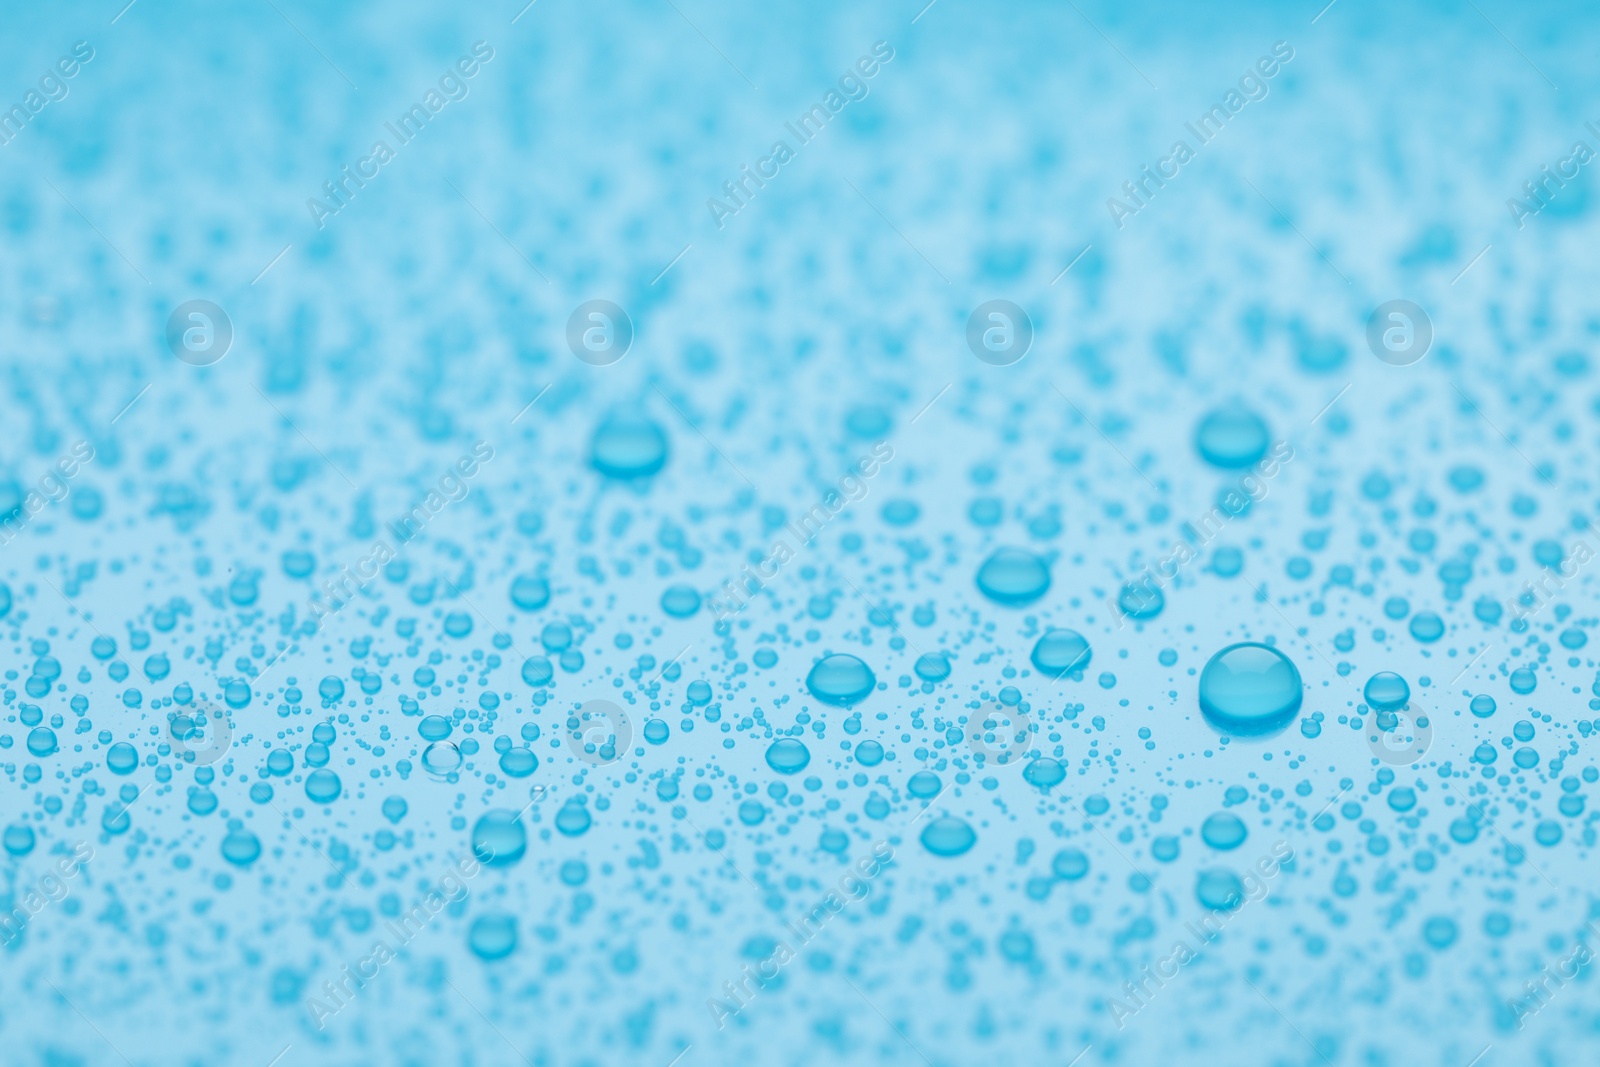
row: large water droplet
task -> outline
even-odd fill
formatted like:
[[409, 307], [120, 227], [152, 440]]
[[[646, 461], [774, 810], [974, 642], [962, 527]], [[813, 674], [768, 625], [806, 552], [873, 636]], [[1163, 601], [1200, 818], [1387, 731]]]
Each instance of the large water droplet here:
[[229, 832], [222, 841], [221, 850], [224, 859], [237, 866], [246, 866], [260, 856], [261, 848], [259, 840], [255, 834], [248, 830], [240, 828]]
[[1195, 893], [1202, 905], [1213, 910], [1232, 911], [1241, 906], [1245, 898], [1244, 886], [1238, 877], [1231, 871], [1220, 869], [1211, 869], [1200, 872]]
[[1039, 638], [1031, 654], [1031, 660], [1036, 669], [1053, 679], [1068, 673], [1080, 673], [1087, 668], [1091, 658], [1091, 649], [1086, 639], [1075, 630], [1052, 628]]
[[979, 590], [994, 602], [1007, 606], [1021, 606], [1037, 600], [1048, 590], [1050, 583], [1049, 569], [1043, 559], [1031, 552], [1019, 548], [1002, 547], [990, 555], [980, 567], [976, 577]]
[[548, 604], [550, 597], [550, 588], [545, 578], [529, 575], [519, 575], [514, 578], [510, 588], [510, 597], [515, 607], [524, 612], [538, 611]]
[[421, 760], [424, 769], [429, 775], [439, 778], [443, 778], [454, 772], [461, 766], [463, 759], [461, 752], [456, 744], [447, 740], [441, 740], [430, 744], [423, 752]]
[[1202, 824], [1201, 835], [1206, 844], [1218, 850], [1230, 850], [1238, 847], [1246, 840], [1247, 830], [1243, 822], [1236, 816], [1229, 812], [1218, 812], [1208, 817]]
[[6, 827], [3, 837], [3, 846], [6, 852], [13, 856], [21, 856], [29, 853], [34, 849], [36, 839], [34, 831], [25, 824], [15, 823]]
[[661, 603], [662, 609], [669, 615], [675, 618], [686, 618], [692, 616], [701, 607], [701, 595], [691, 586], [679, 584], [668, 587], [662, 594]]
[[813, 667], [806, 680], [807, 688], [816, 699], [835, 706], [850, 706], [862, 700], [872, 692], [876, 682], [874, 674], [863, 661], [853, 655], [840, 653], [826, 656]]
[[636, 415], [617, 415], [609, 418], [598, 427], [592, 440], [591, 461], [596, 470], [609, 477], [623, 479], [647, 477], [661, 470], [667, 460], [667, 440], [659, 426], [650, 419]]
[[1264, 421], [1253, 412], [1241, 406], [1230, 406], [1213, 410], [1202, 419], [1196, 431], [1196, 446], [1202, 458], [1213, 466], [1230, 470], [1248, 467], [1260, 460], [1266, 453], [1269, 443], [1269, 431]]
[[517, 941], [516, 923], [514, 917], [501, 911], [478, 916], [469, 928], [468, 943], [470, 950], [481, 959], [489, 961], [501, 959], [507, 956], [515, 949]]
[[921, 842], [929, 852], [942, 857], [953, 857], [969, 851], [976, 842], [976, 834], [970, 825], [962, 819], [954, 816], [944, 816], [931, 821], [921, 834]]
[[1159, 615], [1164, 608], [1165, 602], [1163, 590], [1154, 581], [1146, 579], [1141, 581], [1131, 581], [1124, 584], [1119, 591], [1118, 604], [1121, 611], [1129, 618], [1141, 621], [1151, 619]]
[[342, 788], [341, 781], [335, 773], [326, 769], [317, 769], [307, 776], [305, 787], [308, 798], [315, 803], [323, 804], [330, 803], [340, 795]]
[[1214, 655], [1203, 670], [1199, 684], [1199, 703], [1205, 719], [1220, 731], [1241, 736], [1259, 736], [1279, 731], [1293, 720], [1302, 703], [1302, 683], [1298, 670], [1280, 651], [1263, 644], [1248, 642], [1228, 646]]
[[1028, 763], [1023, 772], [1024, 780], [1037, 787], [1048, 788], [1060, 783], [1065, 778], [1066, 770], [1059, 761], [1049, 757], [1041, 757]]
[[766, 752], [766, 761], [771, 768], [779, 773], [787, 775], [798, 773], [809, 763], [810, 753], [806, 746], [795, 738], [783, 738], [774, 742]]
[[1404, 707], [1409, 700], [1410, 692], [1409, 686], [1403, 677], [1393, 672], [1384, 671], [1373, 675], [1364, 686], [1364, 697], [1369, 706], [1376, 711], [1393, 711]]
[[502, 867], [511, 865], [521, 859], [525, 852], [527, 841], [526, 831], [517, 813], [504, 809], [493, 809], [479, 818], [472, 831], [471, 842], [474, 853], [481, 862], [490, 867]]

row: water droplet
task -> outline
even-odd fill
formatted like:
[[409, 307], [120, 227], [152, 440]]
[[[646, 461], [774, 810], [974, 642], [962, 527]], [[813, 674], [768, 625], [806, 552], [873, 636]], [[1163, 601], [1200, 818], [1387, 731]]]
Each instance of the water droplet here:
[[514, 917], [501, 911], [478, 916], [471, 925], [468, 936], [468, 946], [474, 954], [485, 961], [499, 960], [511, 954], [517, 943], [517, 929]]
[[30, 731], [27, 737], [26, 746], [29, 753], [36, 757], [44, 757], [53, 754], [57, 749], [58, 744], [56, 735], [49, 727], [39, 726]]
[[686, 618], [695, 614], [701, 606], [701, 596], [693, 587], [679, 584], [669, 587], [662, 593], [661, 608], [669, 615], [675, 618]]
[[1081, 880], [1090, 870], [1090, 862], [1088, 856], [1077, 848], [1063, 848], [1053, 856], [1051, 868], [1056, 877], [1069, 881]]
[[824, 657], [811, 670], [806, 681], [807, 688], [817, 700], [836, 706], [850, 706], [862, 700], [872, 692], [876, 684], [875, 676], [863, 661], [850, 654], [838, 653]]
[[783, 738], [774, 742], [767, 750], [766, 761], [771, 768], [781, 774], [790, 775], [797, 773], [810, 762], [810, 752], [802, 742], [793, 738]]
[[948, 658], [945, 654], [936, 652], [921, 654], [914, 665], [914, 671], [919, 678], [925, 681], [934, 682], [942, 681], [951, 674], [951, 666]]
[[459, 748], [455, 743], [448, 741], [438, 741], [431, 744], [424, 750], [421, 759], [424, 770], [432, 776], [443, 778], [456, 771], [462, 764], [463, 758]]
[[1091, 658], [1091, 649], [1086, 639], [1075, 630], [1051, 628], [1039, 638], [1032, 651], [1031, 660], [1036, 669], [1050, 678], [1057, 678], [1068, 673], [1080, 673], [1087, 668]]
[[1045, 561], [1033, 553], [1019, 548], [1003, 547], [991, 554], [978, 570], [976, 580], [979, 590], [992, 601], [1005, 606], [1022, 606], [1041, 598], [1050, 586], [1050, 573]]
[[323, 804], [330, 803], [340, 795], [342, 788], [341, 781], [335, 773], [326, 769], [317, 769], [307, 776], [305, 786], [307, 797], [315, 803]]
[[504, 867], [515, 863], [523, 857], [527, 843], [526, 830], [517, 813], [504, 809], [494, 809], [481, 816], [474, 826], [471, 837], [472, 851], [481, 862], [490, 867]]
[[237, 866], [247, 866], [260, 856], [261, 848], [260, 842], [256, 835], [248, 830], [240, 828], [231, 831], [223, 839], [221, 849], [224, 859]]
[[514, 606], [524, 612], [538, 611], [548, 604], [550, 597], [549, 583], [543, 578], [527, 575], [519, 575], [513, 581], [510, 588], [510, 597]]
[[592, 818], [587, 808], [583, 803], [573, 800], [564, 804], [558, 813], [555, 820], [558, 831], [567, 836], [573, 837], [580, 836], [588, 830], [592, 823]]
[[1197, 882], [1196, 894], [1201, 904], [1210, 909], [1220, 911], [1233, 911], [1243, 904], [1245, 897], [1244, 886], [1236, 874], [1224, 869], [1211, 869], [1200, 872]]
[[1124, 583], [1119, 592], [1118, 606], [1122, 613], [1129, 618], [1140, 621], [1151, 619], [1159, 615], [1164, 608], [1165, 603], [1164, 594], [1159, 586], [1149, 579]]
[[595, 431], [591, 448], [591, 462], [595, 469], [605, 476], [618, 479], [631, 479], [651, 476], [662, 469], [667, 459], [667, 440], [661, 428], [649, 418], [636, 415], [615, 415], [603, 422]]
[[1060, 783], [1065, 778], [1066, 770], [1059, 761], [1049, 757], [1041, 757], [1028, 763], [1023, 772], [1024, 779], [1031, 784], [1041, 788], [1048, 788]]
[[1236, 816], [1228, 812], [1219, 812], [1211, 815], [1203, 823], [1201, 829], [1201, 838], [1211, 847], [1220, 850], [1231, 850], [1240, 846], [1247, 838], [1247, 830], [1243, 822]]
[[17, 822], [6, 827], [3, 837], [3, 846], [6, 852], [13, 856], [23, 856], [31, 852], [35, 846], [35, 834], [31, 827]]
[[1302, 703], [1302, 683], [1298, 670], [1281, 652], [1264, 644], [1245, 642], [1226, 647], [1212, 657], [1202, 672], [1198, 688], [1201, 711], [1208, 722], [1221, 732], [1243, 736], [1260, 736], [1275, 732], [1290, 724]]
[[1376, 711], [1394, 711], [1405, 706], [1410, 696], [1409, 686], [1405, 679], [1396, 673], [1384, 671], [1374, 674], [1367, 682], [1364, 689], [1364, 700]]
[[975, 832], [967, 822], [955, 816], [945, 816], [933, 820], [923, 831], [920, 839], [925, 848], [932, 854], [946, 858], [958, 856], [970, 850], [977, 840]]
[[1196, 431], [1196, 448], [1206, 462], [1216, 467], [1230, 470], [1248, 467], [1263, 459], [1269, 444], [1269, 431], [1264, 421], [1249, 409], [1236, 405], [1214, 410], [1203, 418]]

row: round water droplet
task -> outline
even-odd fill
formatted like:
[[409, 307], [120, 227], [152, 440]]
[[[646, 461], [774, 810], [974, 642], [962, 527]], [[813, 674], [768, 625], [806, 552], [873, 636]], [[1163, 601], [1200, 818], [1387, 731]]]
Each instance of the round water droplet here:
[[468, 933], [468, 945], [472, 952], [482, 960], [491, 961], [504, 958], [513, 952], [517, 943], [517, 932], [515, 918], [507, 913], [497, 912], [479, 916], [473, 922]]
[[1298, 670], [1280, 651], [1263, 644], [1247, 642], [1227, 646], [1212, 657], [1202, 672], [1198, 688], [1199, 702], [1203, 716], [1215, 728], [1225, 733], [1243, 736], [1261, 736], [1281, 730], [1294, 719], [1302, 703], [1302, 683]]
[[340, 795], [342, 788], [341, 781], [335, 773], [326, 769], [317, 769], [307, 776], [305, 787], [308, 798], [315, 803], [323, 804], [330, 803]]
[[766, 761], [771, 768], [781, 774], [790, 775], [797, 773], [810, 763], [810, 753], [806, 746], [796, 738], [783, 738], [774, 742], [767, 750]]
[[553, 677], [554, 668], [548, 658], [538, 655], [534, 655], [525, 660], [521, 669], [521, 676], [526, 683], [532, 686], [543, 686], [549, 683]]
[[464, 760], [459, 748], [455, 743], [446, 740], [432, 743], [423, 752], [421, 760], [424, 770], [429, 774], [436, 777], [447, 776], [458, 769]]
[[50, 755], [56, 751], [58, 743], [55, 733], [49, 727], [39, 726], [29, 732], [26, 743], [28, 752], [36, 757], [42, 757]]
[[1211, 815], [1203, 823], [1201, 829], [1201, 838], [1211, 847], [1220, 850], [1229, 850], [1239, 847], [1247, 838], [1247, 830], [1243, 822], [1236, 816], [1228, 812], [1219, 812]]
[[1041, 788], [1048, 788], [1060, 783], [1065, 778], [1066, 770], [1060, 762], [1050, 757], [1042, 757], [1032, 761], [1024, 768], [1023, 777], [1028, 783]]
[[1410, 696], [1409, 686], [1403, 677], [1393, 672], [1384, 671], [1373, 675], [1366, 684], [1364, 690], [1364, 698], [1370, 707], [1377, 711], [1393, 711], [1406, 706]]
[[1425, 921], [1423, 928], [1423, 937], [1431, 947], [1437, 950], [1443, 950], [1455, 942], [1458, 934], [1458, 928], [1455, 922], [1447, 917], [1441, 916], [1434, 916]]
[[816, 699], [833, 706], [850, 706], [870, 695], [876, 683], [875, 676], [865, 663], [854, 655], [839, 653], [824, 657], [811, 670], [806, 681], [807, 688]]
[[955, 816], [945, 816], [933, 820], [923, 831], [920, 839], [925, 848], [932, 854], [943, 857], [953, 857], [963, 854], [972, 848], [977, 839], [975, 832], [967, 822]]
[[1075, 630], [1051, 628], [1039, 638], [1032, 651], [1031, 660], [1035, 668], [1048, 677], [1056, 678], [1069, 673], [1080, 673], [1087, 668], [1091, 658], [1091, 649], [1086, 639]]
[[6, 852], [13, 856], [23, 856], [31, 852], [35, 846], [35, 834], [31, 827], [17, 822], [6, 827], [3, 837], [3, 846]]
[[948, 657], [942, 652], [920, 654], [913, 668], [917, 676], [924, 681], [931, 682], [941, 681], [949, 676], [951, 672], [951, 667]]
[[695, 614], [701, 606], [701, 596], [693, 587], [686, 585], [673, 585], [663, 592], [661, 600], [662, 610], [674, 618], [686, 618]]
[[975, 579], [979, 590], [992, 601], [1008, 607], [1022, 606], [1041, 598], [1050, 586], [1050, 573], [1045, 561], [1036, 554], [1019, 548], [1003, 547], [991, 554], [979, 568]]
[[471, 842], [474, 853], [481, 862], [490, 867], [506, 867], [523, 858], [527, 843], [526, 830], [517, 813], [504, 809], [493, 809], [479, 818], [473, 828]]
[[1208, 463], [1216, 467], [1230, 470], [1248, 467], [1262, 459], [1269, 445], [1269, 432], [1266, 424], [1258, 415], [1244, 407], [1235, 405], [1214, 410], [1203, 418], [1196, 430], [1196, 446], [1202, 458]]
[[510, 588], [510, 597], [514, 606], [522, 611], [529, 612], [540, 610], [548, 604], [550, 597], [549, 583], [543, 578], [527, 575], [519, 575], [513, 581]]
[[132, 745], [125, 742], [120, 742], [111, 746], [107, 753], [107, 766], [114, 774], [123, 775], [131, 773], [138, 765], [138, 752]]
[[661, 428], [652, 420], [639, 415], [617, 415], [609, 418], [596, 429], [591, 446], [591, 462], [595, 469], [605, 476], [620, 479], [631, 479], [651, 476], [662, 469], [667, 459], [667, 440]]
[[529, 748], [516, 746], [505, 751], [501, 756], [499, 763], [501, 769], [508, 777], [521, 778], [530, 776], [537, 767], [537, 757]]
[[1070, 881], [1081, 880], [1090, 870], [1090, 862], [1088, 856], [1077, 848], [1064, 848], [1057, 852], [1053, 858], [1051, 868], [1056, 877]]
[[1213, 910], [1233, 911], [1245, 901], [1245, 891], [1242, 882], [1233, 872], [1222, 869], [1209, 869], [1201, 872], [1197, 880], [1196, 895], [1203, 906]]
[[562, 806], [555, 819], [556, 827], [563, 835], [573, 837], [581, 835], [589, 829], [592, 823], [592, 818], [585, 804], [574, 801], [569, 801]]
[[1151, 619], [1159, 615], [1166, 605], [1163, 591], [1154, 581], [1147, 578], [1141, 581], [1124, 583], [1119, 591], [1118, 606], [1122, 613], [1129, 618], [1140, 621]]
[[221, 849], [224, 859], [237, 866], [247, 866], [260, 856], [261, 848], [260, 842], [256, 835], [248, 830], [240, 828], [231, 831], [223, 839]]

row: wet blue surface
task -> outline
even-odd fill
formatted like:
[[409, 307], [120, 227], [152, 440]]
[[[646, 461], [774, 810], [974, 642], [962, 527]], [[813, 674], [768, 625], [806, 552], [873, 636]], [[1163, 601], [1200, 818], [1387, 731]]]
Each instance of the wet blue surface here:
[[741, 6], [713, 3], [213, 6], [145, 0], [18, 8], [0, 36], [0, 360], [0, 1062], [7, 1064], [1214, 1064], [1590, 1063], [1596, 713], [1595, 461], [1593, 157], [1600, 155], [1593, 13], [1577, 5], [1015, 5]]

